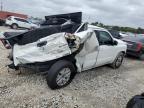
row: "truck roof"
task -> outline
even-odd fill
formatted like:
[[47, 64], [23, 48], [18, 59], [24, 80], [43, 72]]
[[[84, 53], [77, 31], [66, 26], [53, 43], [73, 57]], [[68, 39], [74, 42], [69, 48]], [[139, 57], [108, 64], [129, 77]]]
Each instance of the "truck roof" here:
[[104, 28], [92, 25], [89, 25], [88, 23], [88, 29], [97, 30], [101, 30], [108, 31]]

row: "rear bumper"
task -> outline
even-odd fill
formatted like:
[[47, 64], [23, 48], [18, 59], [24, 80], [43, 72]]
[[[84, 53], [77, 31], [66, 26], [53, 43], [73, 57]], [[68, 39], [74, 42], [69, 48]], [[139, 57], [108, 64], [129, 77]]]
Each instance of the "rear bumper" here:
[[32, 70], [38, 72], [44, 72], [48, 71], [51, 67], [56, 61], [57, 60], [52, 60], [54, 61], [41, 62], [37, 63], [39, 62], [35, 63], [27, 64], [21, 64], [17, 66], [13, 65], [15, 64], [13, 63], [7, 66], [11, 69], [16, 69], [16, 70], [20, 68], [24, 68]]
[[2, 39], [0, 39], [0, 40], [6, 49], [11, 49], [11, 47], [7, 42], [6, 40]]
[[44, 72], [49, 70], [51, 66], [50, 64], [38, 64], [34, 63], [36, 64], [31, 64], [19, 65], [18, 67], [26, 68], [37, 72]]

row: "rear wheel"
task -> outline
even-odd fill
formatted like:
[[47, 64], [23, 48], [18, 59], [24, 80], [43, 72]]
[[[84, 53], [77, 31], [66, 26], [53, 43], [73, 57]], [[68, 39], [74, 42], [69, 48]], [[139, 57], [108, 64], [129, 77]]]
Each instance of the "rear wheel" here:
[[35, 28], [36, 27], [31, 27], [30, 30], [34, 30]]
[[12, 62], [13, 60], [13, 49], [12, 49], [8, 56], [8, 57]]
[[46, 79], [47, 81], [48, 86], [52, 89], [58, 89], [66, 86], [71, 82], [74, 77], [76, 72], [75, 73], [75, 68], [73, 64], [70, 62], [65, 60], [61, 60], [59, 61], [58, 61], [54, 64], [52, 66], [48, 72]]
[[124, 53], [120, 52], [114, 61], [111, 65], [114, 69], [119, 68], [121, 65], [123, 61], [124, 55]]
[[12, 24], [11, 27], [13, 29], [17, 29], [18, 27], [18, 25], [16, 24]]

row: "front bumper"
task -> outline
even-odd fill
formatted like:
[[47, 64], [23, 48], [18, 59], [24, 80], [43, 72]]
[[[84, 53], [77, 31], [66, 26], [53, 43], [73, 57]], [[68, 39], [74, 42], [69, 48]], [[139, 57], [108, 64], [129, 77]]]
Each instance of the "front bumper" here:
[[135, 51], [127, 50], [127, 55], [136, 56], [134, 57], [139, 57], [140, 56], [140, 52]]

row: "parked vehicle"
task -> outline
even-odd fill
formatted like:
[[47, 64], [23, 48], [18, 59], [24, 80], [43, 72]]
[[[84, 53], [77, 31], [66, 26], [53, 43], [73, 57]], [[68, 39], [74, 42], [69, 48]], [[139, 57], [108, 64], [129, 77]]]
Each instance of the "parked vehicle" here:
[[139, 34], [137, 35], [144, 36], [144, 34]]
[[9, 26], [13, 29], [21, 28], [32, 29], [40, 27], [39, 26], [35, 24], [34, 24], [31, 22], [25, 19], [13, 16], [11, 16], [7, 18], [5, 23], [7, 23], [5, 24]]
[[122, 38], [129, 36], [128, 34], [124, 32], [121, 32], [119, 33]]
[[122, 37], [120, 34], [120, 32], [116, 30], [110, 30], [112, 29], [108, 30], [112, 35], [114, 38], [121, 39]]
[[[64, 87], [70, 83], [74, 77], [77, 72], [81, 72], [90, 69], [104, 65], [109, 64], [114, 68], [119, 68], [121, 65], [127, 48], [126, 43], [120, 40], [115, 39], [111, 35], [106, 29], [86, 24], [86, 23], [81, 24], [81, 18], [82, 12], [74, 13], [67, 14], [57, 15], [53, 18], [66, 18], [71, 21], [71, 23], [67, 22], [58, 26], [52, 26], [41, 28], [34, 30], [26, 32], [28, 33], [21, 34], [17, 36], [13, 36], [8, 38], [5, 38], [13, 48], [13, 64], [9, 65], [10, 68], [17, 69], [20, 67], [35, 69], [39, 69], [40, 72], [44, 72], [46, 74], [46, 78], [48, 86], [52, 89], [56, 89]], [[6, 37], [6, 33], [2, 36]]]
[[[129, 33], [122, 32], [115, 30], [109, 29], [108, 31], [111, 33], [114, 38], [121, 39], [125, 37], [129, 36]], [[131, 34], [130, 33], [130, 35], [131, 35]], [[134, 34], [133, 33], [133, 35], [134, 35]]]
[[127, 43], [127, 54], [130, 55], [137, 57], [142, 60], [144, 60], [144, 37], [142, 36], [129, 36], [122, 39], [122, 40]]

